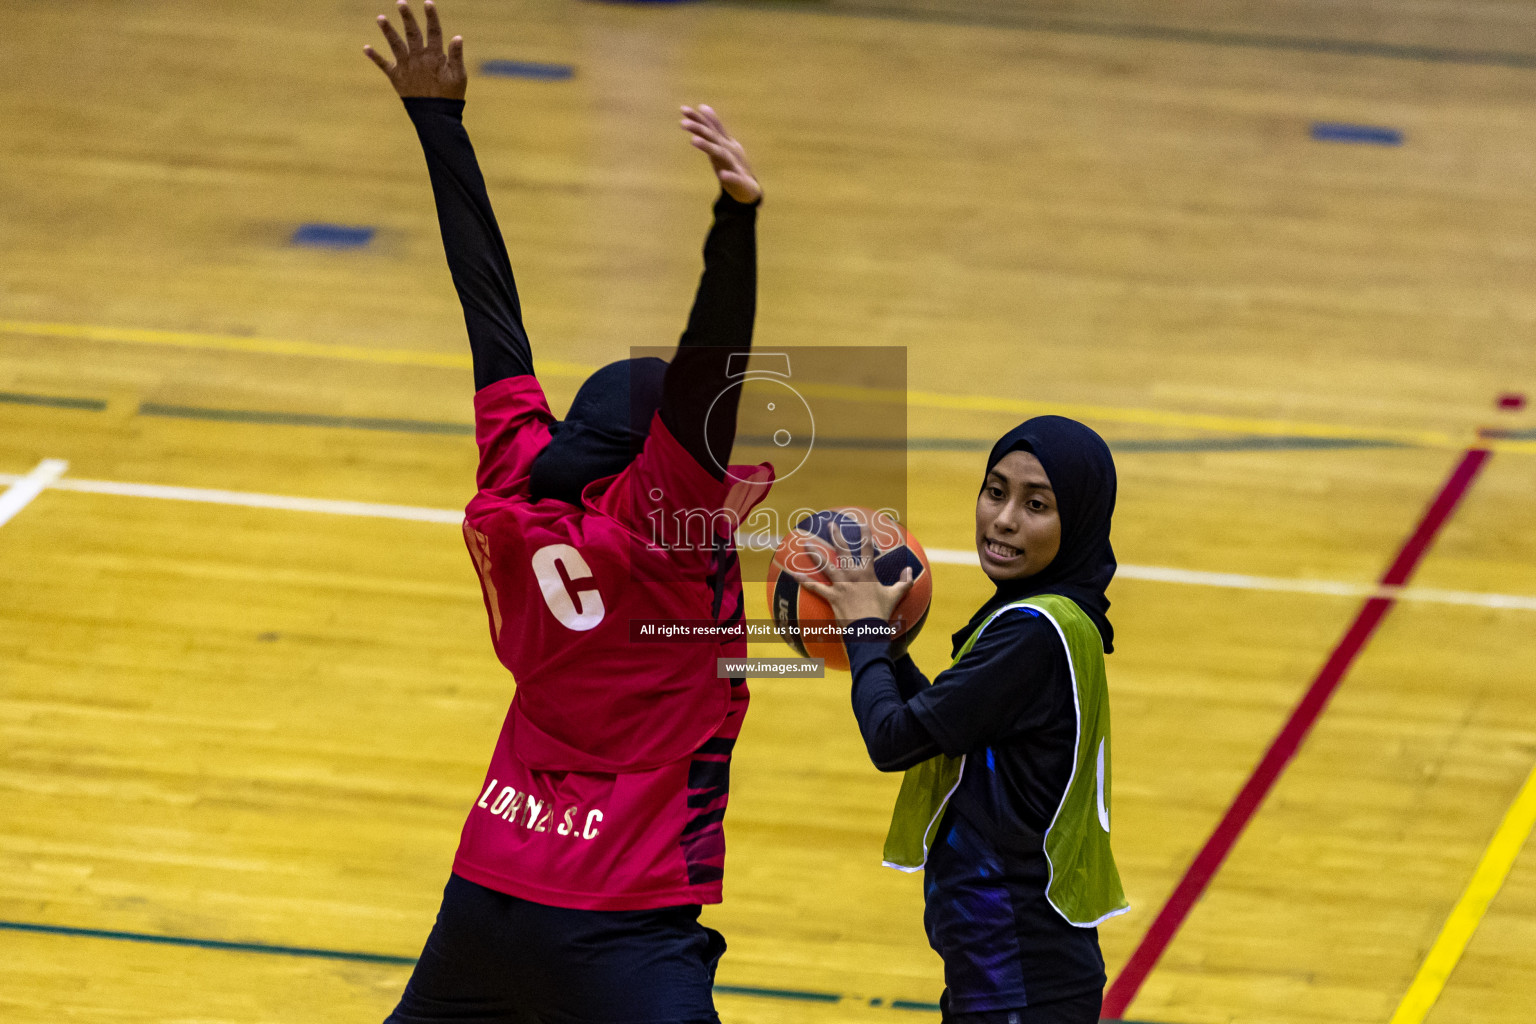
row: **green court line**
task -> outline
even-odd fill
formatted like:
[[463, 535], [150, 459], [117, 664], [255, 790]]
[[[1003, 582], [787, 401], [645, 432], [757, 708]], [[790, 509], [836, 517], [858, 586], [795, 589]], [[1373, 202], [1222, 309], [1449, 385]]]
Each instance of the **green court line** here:
[[[246, 423], [359, 429], [426, 434], [473, 436], [474, 426], [466, 423], [384, 418], [330, 416], [318, 414], [211, 408], [145, 403], [138, 408], [141, 415]], [[1111, 450], [1124, 453], [1173, 453], [1284, 450], [1315, 450], [1407, 447], [1406, 442], [1367, 438], [1341, 438], [1261, 435], [1244, 437], [1109, 440]], [[816, 442], [827, 448], [842, 450], [988, 451], [993, 440], [962, 438], [885, 438], [825, 437]], [[770, 438], [747, 435], [737, 438], [739, 444], [770, 445]]]
[[[1116, 453], [1177, 453], [1281, 450], [1286, 451], [1414, 447], [1405, 442], [1371, 438], [1328, 438], [1305, 436], [1269, 436], [1265, 435], [1222, 438], [1123, 439], [1108, 439], [1107, 444]], [[993, 441], [978, 439], [918, 438], [907, 439], [906, 448], [910, 451], [989, 451]]]
[[809, 991], [715, 984], [714, 991], [721, 994], [824, 1003], [840, 1003], [844, 997], [839, 994]]
[[[413, 966], [418, 958], [372, 953], [259, 943], [227, 941], [114, 930], [84, 928], [0, 920], [0, 929], [26, 933], [136, 942], [158, 945], [196, 948], [217, 951], [327, 959], [395, 966]], [[851, 997], [840, 994], [815, 991], [716, 984], [714, 990], [716, 994], [830, 1004], [839, 1003]], [[868, 1005], [877, 1007], [883, 1004], [891, 1009], [938, 1013], [940, 1004], [899, 999], [887, 1001], [872, 998]], [[1100, 1024], [1152, 1024], [1141, 1021], [1102, 1019]]]
[[317, 414], [207, 408], [142, 402], [138, 411], [140, 415], [241, 423], [357, 429], [426, 434], [474, 436], [474, 425], [465, 423], [386, 418], [335, 416]]
[[0, 920], [0, 929], [22, 932], [135, 942], [226, 951], [327, 959], [406, 966], [416, 963], [416, 958], [371, 953], [257, 943], [239, 942], [110, 930], [80, 928]]
[[843, 5], [823, 0], [711, 0], [711, 6], [812, 14], [838, 17], [1021, 30], [1063, 34], [1305, 53], [1380, 58], [1414, 62], [1501, 67], [1525, 70], [1536, 69], [1536, 54], [1514, 51], [1473, 49], [1192, 28], [1131, 23], [1102, 22], [1019, 12], [1006, 15], [977, 12], [958, 13], [909, 9], [895, 4]]
[[[434, 435], [473, 436], [475, 427], [470, 423], [379, 417], [360, 417], [263, 410], [248, 410], [143, 402], [137, 412], [146, 416], [235, 423], [367, 430]], [[1255, 435], [1249, 436], [1155, 439], [1112, 439], [1107, 443], [1117, 453], [1176, 453], [1369, 449], [1414, 447], [1409, 442], [1369, 437], [1322, 437], [1307, 435]], [[827, 437], [817, 442], [830, 449], [966, 452], [989, 450], [993, 442], [989, 439], [921, 437], [887, 438]], [[100, 411], [107, 407], [104, 400], [0, 393], [0, 401]], [[772, 442], [767, 437], [743, 436], [737, 439], [742, 444], [766, 445]], [[1526, 439], [1526, 433], [1509, 432], [1503, 436], [1513, 439]]]
[[106, 410], [107, 402], [99, 399], [59, 396], [54, 396], [7, 392], [0, 392], [0, 403], [100, 411]]
[[[221, 951], [338, 960], [397, 966], [412, 966], [417, 962], [415, 957], [249, 942], [239, 942], [116, 930], [94, 929], [0, 920], [0, 930], [39, 934], [133, 942]], [[840, 994], [803, 990], [724, 985], [715, 985], [716, 992], [729, 995], [822, 1003], [838, 1003], [845, 998]]]
[[1107, 440], [1111, 449], [1119, 453], [1200, 452], [1224, 452], [1228, 451], [1370, 449], [1417, 447], [1404, 442], [1372, 438], [1332, 438], [1301, 436], [1249, 436], [1251, 437], [1126, 440]]
[[1494, 440], [1536, 440], [1536, 428], [1520, 429], [1483, 428], [1479, 433], [1481, 437]]
[[[911, 408], [1006, 414], [1016, 419], [1046, 413], [1069, 416], [1091, 423], [1109, 423], [1215, 433], [1226, 436], [1304, 437], [1353, 440], [1374, 439], [1411, 446], [1464, 450], [1466, 439], [1458, 432], [1354, 426], [1155, 409], [1013, 399], [997, 396], [867, 388], [803, 385], [805, 394], [852, 401], [905, 404]], [[373, 364], [469, 369], [468, 354], [321, 344], [301, 340], [113, 327], [99, 325], [0, 320], [0, 336], [55, 338], [92, 343], [129, 344], [215, 352], [367, 362]], [[595, 367], [540, 359], [539, 364], [542, 375], [586, 377]], [[1536, 454], [1536, 440], [1489, 440], [1486, 445], [1498, 451]]]
[[[82, 928], [26, 922], [0, 920], [0, 929], [26, 933], [134, 942], [220, 951], [326, 959], [410, 967], [416, 963], [415, 957], [261, 943], [228, 941], [115, 930]], [[714, 988], [716, 994], [820, 1003], [838, 1003], [850, 998], [841, 994], [804, 990], [716, 984]], [[885, 1004], [891, 1009], [939, 1012], [940, 1004], [905, 1000], [892, 1000]], [[1145, 1024], [1145, 1022], [1104, 1020], [1100, 1024]], [[870, 1005], [879, 1005], [882, 1000], [870, 1000]]]
[[[368, 430], [432, 435], [473, 436], [475, 427], [470, 423], [399, 418], [339, 416], [311, 413], [217, 408], [148, 402], [139, 405], [139, 415], [220, 422]], [[1321, 437], [1306, 435], [1254, 435], [1250, 436], [1152, 439], [1112, 439], [1107, 442], [1113, 451], [1124, 454], [1371, 449], [1415, 447], [1410, 442], [1370, 437]], [[903, 439], [827, 437], [817, 443], [832, 449], [956, 452], [988, 451], [993, 442], [989, 439], [921, 437]], [[107, 403], [100, 399], [46, 396], [0, 392], [0, 402], [104, 412]], [[1498, 432], [1499, 440], [1536, 440], [1536, 430]], [[768, 437], [743, 436], [737, 439], [742, 444], [768, 445]]]

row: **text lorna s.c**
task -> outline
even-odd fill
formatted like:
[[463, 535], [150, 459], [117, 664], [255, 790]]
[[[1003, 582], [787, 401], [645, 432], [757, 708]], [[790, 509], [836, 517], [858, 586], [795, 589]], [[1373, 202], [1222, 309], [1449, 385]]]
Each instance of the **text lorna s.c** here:
[[604, 818], [603, 812], [596, 808], [588, 809], [583, 820], [581, 807], [575, 805], [559, 810], [551, 800], [542, 800], [508, 786], [502, 787], [493, 800], [491, 794], [497, 790], [499, 779], [491, 779], [475, 806], [514, 824], [518, 824], [530, 831], [538, 833], [551, 833], [590, 841], [600, 834], [599, 826]]

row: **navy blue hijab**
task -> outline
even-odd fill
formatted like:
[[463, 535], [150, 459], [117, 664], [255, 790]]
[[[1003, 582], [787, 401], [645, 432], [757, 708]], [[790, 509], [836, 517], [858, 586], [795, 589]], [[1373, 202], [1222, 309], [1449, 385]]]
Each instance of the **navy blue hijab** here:
[[1061, 544], [1056, 556], [1043, 571], [1023, 579], [1004, 581], [961, 630], [953, 635], [954, 655], [991, 612], [1008, 603], [1048, 592], [1070, 598], [1092, 619], [1101, 634], [1105, 653], [1112, 651], [1113, 629], [1106, 615], [1110, 604], [1105, 592], [1118, 566], [1109, 540], [1118, 479], [1109, 447], [1094, 430], [1074, 420], [1054, 415], [1031, 418], [1002, 436], [988, 456], [987, 473], [1011, 451], [1029, 451], [1039, 460], [1054, 490], [1061, 523]]
[[551, 425], [551, 441], [532, 462], [529, 493], [533, 499], [554, 498], [579, 506], [583, 489], [591, 482], [621, 472], [642, 448], [654, 415], [660, 407], [667, 362], [654, 357], [620, 360], [596, 370], [579, 388], [565, 419]]

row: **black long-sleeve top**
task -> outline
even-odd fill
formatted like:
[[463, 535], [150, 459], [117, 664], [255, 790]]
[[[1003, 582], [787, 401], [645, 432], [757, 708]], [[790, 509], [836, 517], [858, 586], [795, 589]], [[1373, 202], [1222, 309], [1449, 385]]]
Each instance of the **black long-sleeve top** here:
[[[881, 771], [902, 771], [940, 753], [940, 747], [907, 703], [929, 688], [930, 684], [908, 653], [893, 659], [886, 641], [850, 640], [847, 644], [853, 678], [852, 698], [855, 715], [872, 762]], [[861, 628], [885, 626], [879, 619], [869, 618], [851, 624], [857, 637]]]
[[[847, 644], [853, 678], [852, 698], [855, 714], [873, 764], [882, 771], [901, 771], [939, 753], [956, 756], [992, 750], [994, 759], [1008, 762], [1021, 818], [1042, 832], [1050, 820], [1070, 772], [1076, 724], [1071, 671], [1063, 641], [1048, 620], [1028, 610], [1014, 610], [992, 622], [960, 661], [937, 676], [931, 685], [908, 655], [893, 660], [886, 643], [853, 639]], [[857, 627], [883, 625], [873, 618], [853, 624]]]
[[[1031, 609], [1006, 611], [987, 626], [970, 650], [929, 685], [910, 658], [891, 659], [885, 641], [849, 641], [854, 708], [871, 757], [882, 770], [900, 770], [938, 753], [967, 756], [965, 768], [932, 841], [925, 870], [925, 923], [931, 945], [943, 958], [951, 1003], [977, 1009], [1015, 1008], [1074, 997], [1104, 986], [1105, 977], [1095, 929], [1074, 928], [1049, 904], [1045, 892], [1050, 876], [1043, 840], [1070, 782], [1076, 749], [1077, 718], [1072, 675], [1064, 643], [1049, 620]], [[862, 620], [856, 625], [881, 625], [877, 620]]]
[[470, 139], [462, 123], [464, 100], [416, 97], [403, 99], [423, 148], [431, 180], [447, 262], [463, 311], [473, 358], [476, 391], [508, 377], [534, 374], [534, 364], [509, 259]]
[[[428, 165], [448, 265], [462, 306], [473, 358], [476, 391], [507, 377], [534, 374], [534, 366], [510, 262], [463, 119], [464, 101], [433, 98], [405, 98], [404, 104], [418, 134]], [[724, 471], [710, 453], [729, 453], [735, 430], [738, 389], [729, 387], [730, 355], [750, 350], [755, 312], [756, 282], [755, 202], [743, 205], [722, 192], [714, 205], [715, 220], [704, 246], [705, 267], [685, 331], [664, 378], [660, 413], [669, 430], [702, 466], [721, 479]]]

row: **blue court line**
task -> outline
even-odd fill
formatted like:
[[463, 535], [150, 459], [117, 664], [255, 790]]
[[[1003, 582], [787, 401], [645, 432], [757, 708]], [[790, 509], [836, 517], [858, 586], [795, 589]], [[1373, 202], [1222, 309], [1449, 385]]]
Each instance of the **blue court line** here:
[[[0, 920], [0, 929], [26, 933], [135, 942], [221, 951], [337, 960], [399, 966], [412, 966], [417, 962], [415, 957], [260, 943], [227, 941], [114, 930], [93, 929]], [[801, 990], [727, 985], [715, 985], [715, 991], [721, 994], [822, 1003], [837, 1003], [844, 999], [840, 994]], [[912, 1003], [909, 1007], [937, 1010], [939, 1005]]]
[[110, 930], [91, 929], [0, 920], [0, 929], [31, 933], [137, 942], [225, 951], [341, 960], [402, 966], [414, 965], [416, 958], [361, 952], [331, 950], [315, 948], [227, 941]]
[[[375, 430], [395, 432], [473, 436], [474, 426], [466, 423], [226, 409], [143, 403], [138, 411], [143, 415], [247, 423]], [[1314, 450], [1405, 447], [1402, 443], [1364, 438], [1321, 438], [1305, 436], [1267, 436], [1131, 440], [1109, 440], [1111, 450], [1123, 453], [1173, 453], [1284, 450]], [[821, 437], [815, 443], [830, 449], [932, 451], [988, 451], [994, 442], [990, 439], [948, 438], [887, 438]], [[738, 444], [768, 446], [772, 440], [764, 436], [743, 435], [737, 438]]]
[[1483, 428], [1479, 432], [1480, 437], [1493, 440], [1536, 440], [1536, 428], [1520, 429]]
[[374, 237], [375, 228], [363, 226], [349, 226], [325, 223], [306, 223], [300, 225], [294, 232], [290, 240], [293, 245], [310, 247], [347, 249], [366, 246]]
[[[845, 997], [839, 994], [808, 991], [715, 984], [714, 991], [721, 994], [780, 999], [824, 1003], [838, 1003]], [[933, 1009], [938, 1010], [937, 1003]]]
[[139, 415], [228, 422], [358, 429], [396, 432], [474, 436], [474, 426], [466, 423], [386, 418], [336, 416], [315, 414], [209, 408], [143, 402], [138, 409]]
[[830, 16], [1011, 29], [1067, 34], [1348, 56], [1371, 57], [1426, 63], [1474, 65], [1536, 70], [1536, 54], [1516, 51], [1465, 49], [1461, 48], [1200, 29], [1130, 23], [1111, 23], [1020, 13], [1008, 16], [911, 10], [891, 5], [842, 6], [817, 0], [709, 0], [712, 6], [817, 14]]
[[[139, 415], [233, 423], [354, 429], [435, 435], [474, 436], [472, 423], [373, 417], [360, 417], [259, 410], [244, 410], [144, 402], [138, 408]], [[1124, 454], [1323, 450], [1403, 448], [1405, 443], [1369, 438], [1321, 438], [1317, 437], [1256, 435], [1252, 436], [1155, 439], [1114, 439], [1107, 441], [1113, 452]], [[816, 443], [831, 449], [971, 452], [991, 450], [992, 439], [916, 437], [903, 439], [891, 438], [823, 437]], [[106, 408], [105, 400], [0, 393], [0, 401], [100, 411]], [[1516, 431], [1484, 430], [1483, 436], [1495, 439], [1536, 439], [1536, 430]], [[770, 438], [744, 435], [737, 439], [741, 445], [770, 445]]]
[[[1316, 450], [1407, 447], [1404, 443], [1368, 438], [1323, 438], [1307, 436], [1256, 436], [1156, 439], [1108, 439], [1107, 444], [1115, 453], [1175, 453]], [[930, 438], [917, 437], [906, 439], [905, 446], [908, 451], [989, 451], [994, 441], [984, 439]]]
[[51, 396], [20, 393], [0, 392], [0, 403], [87, 410], [92, 411], [105, 411], [107, 402], [99, 399], [59, 396]]
[[[0, 920], [0, 929], [26, 933], [135, 942], [221, 951], [337, 960], [399, 966], [413, 966], [418, 958], [392, 955], [259, 943], [237, 942], [114, 930], [94, 929]], [[838, 1003], [849, 997], [839, 994], [814, 991], [716, 984], [713, 989], [718, 994], [822, 1003]], [[893, 1009], [939, 1012], [940, 1004], [897, 999], [889, 1001], [888, 1006]], [[1144, 1022], [1106, 1020], [1100, 1024], [1148, 1024]], [[882, 1000], [870, 1000], [870, 1005], [877, 1006]]]
[[1309, 450], [1397, 448], [1411, 447], [1405, 443], [1371, 438], [1326, 438], [1306, 436], [1278, 436], [1259, 435], [1222, 438], [1151, 439], [1107, 440], [1113, 451], [1123, 453], [1174, 453], [1278, 450], [1282, 451]]
[[1334, 122], [1314, 122], [1311, 127], [1311, 137], [1317, 141], [1359, 143], [1392, 146], [1402, 145], [1403, 135], [1401, 131], [1387, 127]]
[[550, 81], [567, 80], [573, 78], [575, 74], [574, 66], [566, 64], [511, 60], [486, 60], [480, 66], [481, 74], [494, 77], [514, 77]]

